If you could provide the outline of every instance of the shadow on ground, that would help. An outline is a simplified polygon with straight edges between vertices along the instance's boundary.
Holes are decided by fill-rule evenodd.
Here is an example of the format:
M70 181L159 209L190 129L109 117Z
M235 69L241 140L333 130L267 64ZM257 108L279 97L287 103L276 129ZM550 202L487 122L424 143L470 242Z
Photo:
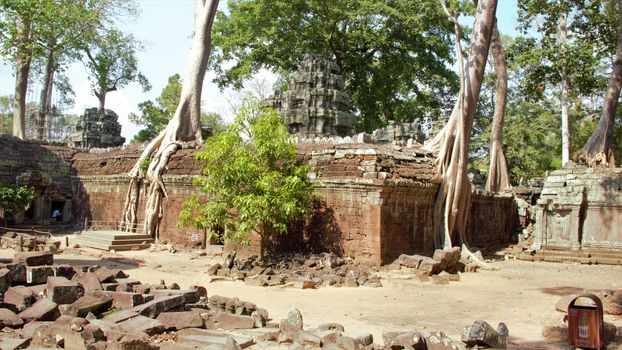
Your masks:
M97 265L109 268L129 270L130 269L138 268L145 265L144 260L140 259L135 259L124 257L104 257L100 259L83 259L66 257L60 258L55 257L54 262L57 265L63 265L65 264L73 266L90 266Z

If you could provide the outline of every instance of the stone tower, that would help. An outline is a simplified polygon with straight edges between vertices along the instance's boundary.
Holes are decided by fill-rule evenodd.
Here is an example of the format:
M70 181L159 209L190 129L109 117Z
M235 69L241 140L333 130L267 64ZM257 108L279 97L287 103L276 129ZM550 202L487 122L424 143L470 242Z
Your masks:
M118 115L111 110L106 109L105 113L98 111L98 108L85 109L84 113L80 118L76 126L76 131L71 135L70 146L77 148L104 148L121 146L125 143L125 138L121 136L121 126L118 121Z
M308 55L303 58L297 70L293 75L289 83L289 90L284 92L277 91L274 96L267 101L268 105L278 110L288 127L290 133L308 137L337 135L342 136L351 135L353 116L350 112L350 96L344 92L344 79L339 75L340 69L337 64L320 56L314 55Z

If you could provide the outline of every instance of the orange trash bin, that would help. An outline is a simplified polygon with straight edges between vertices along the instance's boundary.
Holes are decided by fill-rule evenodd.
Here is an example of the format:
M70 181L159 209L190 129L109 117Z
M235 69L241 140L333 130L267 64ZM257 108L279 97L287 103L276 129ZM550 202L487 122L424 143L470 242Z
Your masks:
M600 349L604 348L603 308L601 300L595 295L591 294L585 294L579 296L571 301L568 307L568 342L570 346L593 349ZM576 305L577 300L581 298L586 298L593 301L595 305L590 306L582 305Z

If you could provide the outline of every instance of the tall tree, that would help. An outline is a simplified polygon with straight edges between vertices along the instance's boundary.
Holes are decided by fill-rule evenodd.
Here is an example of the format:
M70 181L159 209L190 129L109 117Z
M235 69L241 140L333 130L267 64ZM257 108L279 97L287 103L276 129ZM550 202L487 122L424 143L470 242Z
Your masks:
M532 47L524 46L525 50L522 54L531 58L534 62L530 74L532 83L526 88L530 94L540 95L544 94L547 86L558 86L561 115L562 165L569 161L571 144L569 113L571 101L578 95L587 94L600 87L600 81L597 69L600 63L599 58L594 56L594 42L586 39L578 25L585 9L585 1L573 0L525 0L519 2L519 21L522 29L526 34L534 31L539 35L531 39Z
M490 162L486 186L486 190L493 192L498 192L511 188L510 183L506 158L504 153L502 140L504 120L507 101L507 67L505 55L501 43L501 38L496 23L491 36L490 51L492 56L497 77L497 86L494 112L490 143Z
M136 217L140 188L144 176L149 182L145 211L144 233L153 236L157 236L162 200L166 193L161 177L165 167L171 157L184 142L203 142L200 127L200 115L202 86L211 50L211 31L219 0L195 0L195 30L190 53L183 81L180 102L173 117L165 129L147 145L129 174L131 178L126 198L122 219L127 228L133 229L137 221ZM145 162L149 162L147 169L143 172Z
M601 116L596 128L590 138L583 147L583 148L574 154L573 158L578 161L582 161L591 166L615 167L615 156L613 142L613 135L617 106L622 84L622 1L618 0L608 2L608 6L604 12L610 14L610 18L615 18L617 21L617 45L615 56L613 57L611 73L605 94Z
M448 123L426 148L432 151L439 151L436 161L437 171L433 181L440 183L434 206L435 246L439 248L451 248L453 243L459 242L466 246L466 224L470 207L471 193L471 187L467 172L469 143L489 50L492 33L495 23L497 0L478 0L467 63L463 65L460 45L461 35L461 30L455 14L446 12L455 24L457 50L461 75L461 86L459 95Z
M133 82L137 82L142 86L143 91L147 91L151 88L147 79L138 69L138 61L136 55L139 50L142 50L142 44L131 35L126 35L115 29L106 30L99 35L85 48L86 60L86 66L91 84L92 91L99 101L99 110L103 111L105 107L106 95L110 92L116 91Z
M442 112L448 112L452 103L452 97L457 91L457 78L451 69L452 51L451 39L452 27L436 0L424 0L420 1L402 0L382 1L369 0L230 0L226 11L220 11L214 29L214 51L212 65L217 74L217 81L221 87L232 85L240 89L243 81L263 67L279 73L294 71L297 63L306 54L320 54L334 60L340 69L345 81L345 91L352 97L353 109L361 116L355 120L356 130L369 132L385 124L389 120L411 121L418 118L434 118ZM224 65L225 62L236 62L233 66Z

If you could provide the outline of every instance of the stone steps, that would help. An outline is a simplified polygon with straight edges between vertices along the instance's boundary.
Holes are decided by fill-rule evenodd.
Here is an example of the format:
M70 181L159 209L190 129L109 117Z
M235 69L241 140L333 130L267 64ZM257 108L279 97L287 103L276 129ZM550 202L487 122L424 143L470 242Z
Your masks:
M141 234L135 234L117 231L83 231L79 234L74 236L73 243L77 243L81 246L104 250L116 250L114 251L144 249L149 248L150 244L154 242L153 238L149 236Z
M581 251L575 252L568 250L567 251L546 249L547 250L538 251L533 255L525 253L517 255L516 258L520 260L540 262L538 261L561 263L597 264L600 265L622 265L622 251L618 250L599 250Z

